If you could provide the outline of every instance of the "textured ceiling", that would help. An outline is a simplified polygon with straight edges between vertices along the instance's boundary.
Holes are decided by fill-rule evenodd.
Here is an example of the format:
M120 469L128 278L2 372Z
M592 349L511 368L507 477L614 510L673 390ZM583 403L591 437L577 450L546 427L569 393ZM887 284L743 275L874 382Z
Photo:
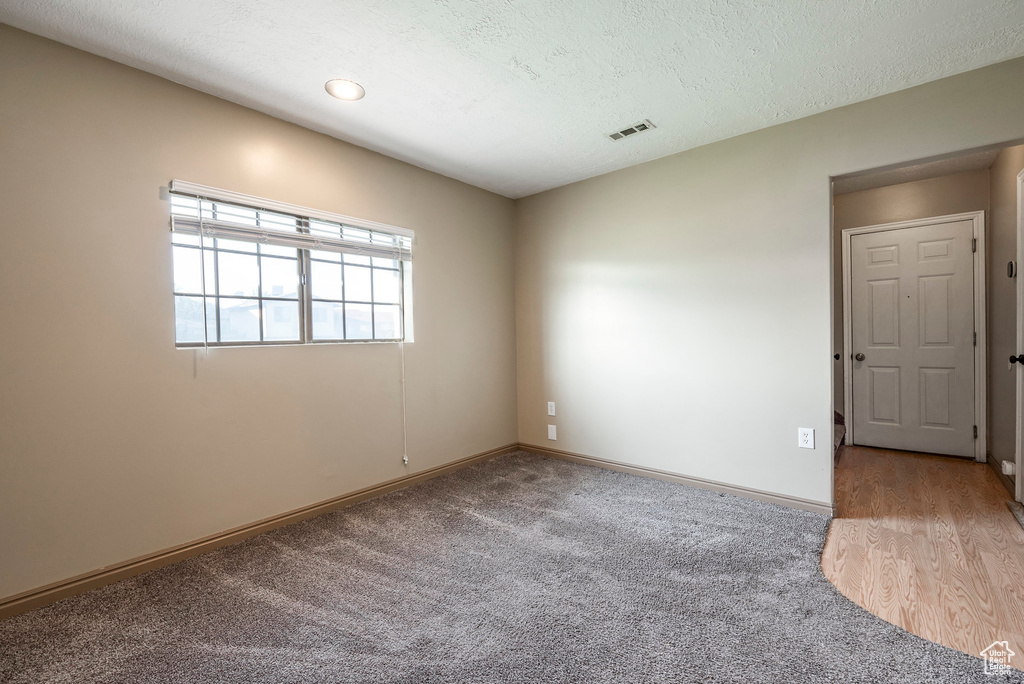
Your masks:
M37 33L510 197L518 197L1024 54L1024 1L1005 0L500 0L0 0L0 21ZM364 84L368 96L356 103L333 100L322 87L331 78L349 78ZM659 128L615 142L604 134L649 117Z

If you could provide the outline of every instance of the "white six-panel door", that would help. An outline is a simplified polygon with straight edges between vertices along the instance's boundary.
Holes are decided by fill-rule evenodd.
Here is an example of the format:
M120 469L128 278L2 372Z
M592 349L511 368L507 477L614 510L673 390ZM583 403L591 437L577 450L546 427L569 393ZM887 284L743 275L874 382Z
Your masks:
M849 327L849 376L852 392L852 430L855 444L968 457L976 457L975 261L972 246L975 235L975 221L968 219L850 235L848 246Z

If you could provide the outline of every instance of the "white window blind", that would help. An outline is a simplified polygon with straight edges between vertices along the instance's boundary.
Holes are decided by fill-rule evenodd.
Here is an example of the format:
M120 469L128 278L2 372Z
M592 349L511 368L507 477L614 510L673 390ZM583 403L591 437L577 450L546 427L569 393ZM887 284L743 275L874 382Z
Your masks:
M411 262L413 231L402 228L311 209L205 186L175 180L170 183L171 193L183 199L191 197L192 202L172 201L172 228L173 232L301 249L318 250ZM258 219L254 209L260 212Z

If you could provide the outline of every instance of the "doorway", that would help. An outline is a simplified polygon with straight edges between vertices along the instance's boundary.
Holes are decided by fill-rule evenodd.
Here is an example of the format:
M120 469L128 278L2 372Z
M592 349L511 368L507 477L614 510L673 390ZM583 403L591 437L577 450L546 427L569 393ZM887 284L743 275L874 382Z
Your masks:
M842 235L844 310L844 346L848 351L844 364L847 442L853 444L986 460L985 250L984 211L843 229Z
M844 445L868 445L971 458L986 463L1014 499L1024 499L1024 277L1020 273L1024 250L1024 141L1016 141L832 177L833 319L833 406L835 410L834 464L841 462ZM852 276L851 250L860 253L861 269L876 274L861 278L860 317L879 315L878 325L854 340L850 319L858 317L846 278ZM968 235L972 242L969 304L960 271L916 271L920 255L936 261L956 257ZM886 249L896 245L917 264L906 274L894 263L886 265ZM934 239L897 230L934 227L941 223L952 232ZM920 362L898 358L907 344L924 354ZM906 293L902 281L933 277ZM968 331L972 364L959 341ZM946 247L927 243L951 241L954 254L940 254ZM950 307L932 306L928 299L941 302L943 294ZM869 379L858 389L857 371ZM936 328L949 332L948 343L945 335L934 336ZM969 219L971 229L955 227ZM882 321L888 303L888 329ZM973 384L975 392L958 393ZM964 425L969 426L970 440L966 440ZM864 354L860 367L855 355Z

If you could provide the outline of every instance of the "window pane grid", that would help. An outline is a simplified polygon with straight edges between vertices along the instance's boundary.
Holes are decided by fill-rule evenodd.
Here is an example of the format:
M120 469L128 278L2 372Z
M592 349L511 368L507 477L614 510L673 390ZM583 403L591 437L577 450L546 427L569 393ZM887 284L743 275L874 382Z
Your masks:
M313 341L370 340L386 340L391 341L401 339L402 273L401 268L386 268L356 264L339 264L310 256L311 263L321 263L327 266L338 266L337 270L341 275L340 297L319 296L315 294L322 285L318 284L316 271L310 272L311 302L335 306L318 308L321 317L331 311L340 311L341 336L319 333L314 325ZM375 274L379 272L396 278L395 296L387 301L381 301ZM359 297L352 293L349 284L349 274L365 273L369 276L361 293L369 292L369 298ZM358 316L368 314L369 335L349 329ZM377 324L389 312L399 321L398 325L386 326ZM337 333L337 325L328 328Z
M172 242L175 256L181 258L182 267L175 266L176 336L178 346L203 346L203 325L207 327L205 344L212 346L361 341L401 341L403 333L404 271L402 261L358 254L325 252L219 238L175 233ZM303 233L324 234L372 246L395 245L408 247L408 238L350 226L171 194L172 214ZM340 291L324 291L317 281L327 274L319 266L334 266ZM197 273L201 282L203 265L196 267L193 255L206 262L205 296L195 284ZM327 315L334 319L330 326L319 325ZM230 281L232 292L221 290Z
M264 245L255 245L255 253L217 247L217 240L211 240L214 246L203 250L204 258L212 260L212 281L206 284L206 302L213 312L212 322L208 314L206 325L213 323L212 329L207 330L208 344L277 343L301 342L301 313L298 286L298 250L288 250L296 256L283 256L279 254L264 254ZM248 294L245 290L228 293L221 292L222 260L225 256L254 260L255 294ZM296 296L284 296L267 291L266 268L284 265L286 270L289 264L294 268ZM271 321L267 318L271 309L279 319L272 322L281 326L277 333L270 334ZM200 246L176 245L177 250L200 253ZM178 296L187 294L203 296L201 292L182 291L176 285L174 294ZM288 310L280 308L283 303L294 303L294 317L288 316Z

